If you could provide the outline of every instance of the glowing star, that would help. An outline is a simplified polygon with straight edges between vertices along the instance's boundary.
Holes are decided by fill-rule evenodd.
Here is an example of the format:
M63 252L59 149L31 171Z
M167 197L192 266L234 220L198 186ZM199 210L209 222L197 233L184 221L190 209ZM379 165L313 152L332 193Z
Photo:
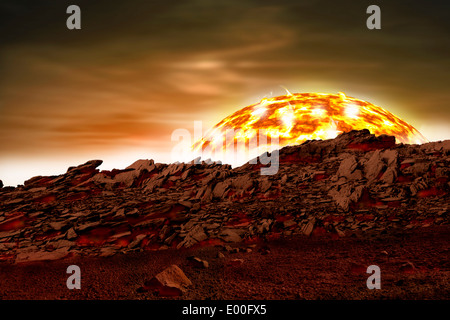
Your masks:
M225 152L231 148L234 152L236 145L245 146L248 152L250 139L258 136L258 147L269 145L272 138L278 139L277 148L289 145L300 144L307 140L323 139L332 139L341 133L356 130L368 129L372 134L379 135L384 134L395 136L397 142L409 144L419 144L427 141L415 128L390 112L380 107L365 101L350 97L341 92L337 94L319 93L297 93L293 94L289 92L287 95L269 98L265 98L259 103L245 107L222 120L193 145L193 150L203 150L207 147ZM235 130L234 139L225 139L226 130ZM257 157L260 148L252 155ZM267 152L275 149L267 147ZM219 135L223 139L218 139Z
M357 105L351 104L349 104L345 106L345 114L350 118L357 118L359 115L359 111L360 107Z

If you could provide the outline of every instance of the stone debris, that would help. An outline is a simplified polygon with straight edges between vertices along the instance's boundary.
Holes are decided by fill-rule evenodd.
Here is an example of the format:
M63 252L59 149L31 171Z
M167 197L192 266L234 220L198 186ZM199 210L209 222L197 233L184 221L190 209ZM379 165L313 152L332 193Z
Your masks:
M248 164L233 169L228 165L196 159L188 163L161 164L150 160L139 160L124 169L98 170L101 160L93 160L79 166L69 168L66 173L54 176L40 176L29 179L21 187L0 187L0 263L28 262L60 259L72 254L78 255L103 256L146 250L183 249L206 245L225 245L259 237L265 239L295 236L327 236L337 238L359 233L389 233L398 230L448 224L450 177L450 141L435 142L421 145L396 145L394 137L384 136L376 137L366 130L345 133L332 140L308 141L301 145L279 149L279 171L273 175L260 175L261 164Z

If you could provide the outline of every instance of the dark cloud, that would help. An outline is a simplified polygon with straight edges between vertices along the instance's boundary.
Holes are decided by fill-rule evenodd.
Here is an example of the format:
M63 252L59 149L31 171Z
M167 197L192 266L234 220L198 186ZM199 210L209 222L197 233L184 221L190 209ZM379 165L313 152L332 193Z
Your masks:
M382 10L382 30L369 31L366 27L366 8L372 1L312 1L234 0L150 1L146 0L120 1L75 1L82 9L82 30L70 31L66 28L66 7L74 2L45 0L11 1L0 2L0 39L0 156L7 158L32 153L34 157L48 157L56 153L68 156L94 149L106 152L121 150L128 145L155 146L154 150L166 152L170 145L170 133L177 128L190 128L194 120L204 120L205 126L215 124L230 113L267 95L283 93L282 85L295 92L314 91L339 91L381 105L419 128L436 118L448 123L450 94L447 87L449 80L449 6L448 2L376 1Z

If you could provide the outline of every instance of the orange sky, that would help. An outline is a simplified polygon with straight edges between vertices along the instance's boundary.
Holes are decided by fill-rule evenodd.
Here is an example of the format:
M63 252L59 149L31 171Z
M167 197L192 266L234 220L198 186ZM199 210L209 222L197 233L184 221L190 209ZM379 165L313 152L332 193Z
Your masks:
M7 185L15 185L35 175L64 173L68 167L94 158L103 159L102 169L123 168L140 158L152 158L162 162L170 161L169 154L175 143L170 138L172 131L178 128L193 130L193 121L202 121L205 130L240 108L257 102L265 96L285 94L280 84L293 92L342 92L385 108L414 126L430 140L450 139L449 123L450 95L448 89L449 77L448 4L442 6L401 1L394 5L383 1L378 4L382 10L382 29L370 31L365 26L367 1L244 1L221 0L169 1L129 1L121 4L109 1L77 1L82 11L82 30L70 31L65 27L65 9L71 2L38 1L22 1L19 5L11 0L0 3L0 11L8 13L0 22L2 45L0 54L0 178Z

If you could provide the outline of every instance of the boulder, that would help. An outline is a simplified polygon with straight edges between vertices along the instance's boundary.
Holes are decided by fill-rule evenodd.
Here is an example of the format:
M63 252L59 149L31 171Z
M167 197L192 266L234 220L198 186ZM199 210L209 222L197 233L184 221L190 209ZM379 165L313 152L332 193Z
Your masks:
M362 173L360 170L356 170L358 165L358 161L354 155L347 154L343 154L344 159L340 164L340 165L336 174L337 178L343 177L347 179L348 180L355 180L362 179Z
M192 285L192 283L178 266L174 265L171 265L160 273L151 279L145 282L144 288L156 292L160 296L180 296L185 293L188 287Z
M213 197L216 198L221 198L223 197L225 192L228 188L229 187L229 183L227 181L224 181L217 183L212 192Z

